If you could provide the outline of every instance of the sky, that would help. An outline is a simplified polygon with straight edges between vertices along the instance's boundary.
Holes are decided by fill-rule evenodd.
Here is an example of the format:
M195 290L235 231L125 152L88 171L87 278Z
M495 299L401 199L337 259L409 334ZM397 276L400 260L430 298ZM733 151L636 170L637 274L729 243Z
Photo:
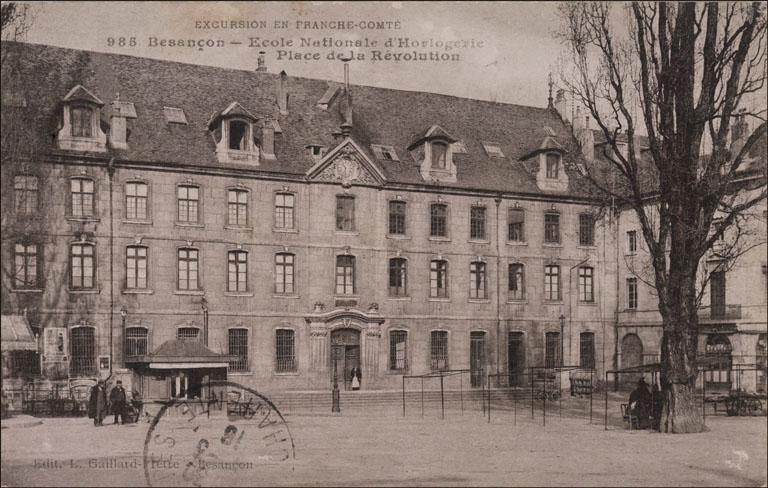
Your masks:
M343 63L327 56L349 53L349 48L302 46L302 39L321 43L329 36L335 41L357 41L364 45L352 49L352 54L364 57L350 61L350 79L351 83L399 89L423 91L533 106L547 106L548 78L564 48L553 35L558 26L556 3L538 2L126 2L46 2L35 5L35 21L26 38L27 42L248 70L256 69L258 52L264 50L267 71L274 72L286 71L289 75L343 81ZM160 45L163 40L203 41L203 48ZM415 50L429 58L423 61L385 59L386 54L406 56ZM419 47L390 47L385 43L392 39L420 43ZM231 27L231 21L246 21L245 28L212 28L214 20ZM316 21L344 21L342 29L312 25ZM466 43L466 47L446 49L446 41ZM223 47L205 47L205 42L224 41ZM290 54L321 58L289 60ZM429 56L448 59L433 61Z

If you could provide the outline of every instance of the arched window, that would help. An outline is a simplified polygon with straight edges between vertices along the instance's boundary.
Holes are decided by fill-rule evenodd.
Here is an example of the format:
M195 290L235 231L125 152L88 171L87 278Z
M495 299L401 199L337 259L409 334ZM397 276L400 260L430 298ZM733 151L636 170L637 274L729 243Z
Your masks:
M148 328L132 326L127 328L125 334L125 354L126 358L145 355L148 354Z
M72 217L80 218L85 217L94 217L94 191L95 187L93 179L81 177L71 178L71 213Z
M643 365L643 344L639 336L633 333L628 333L621 340L620 369ZM622 385L623 388L634 388L637 381L642 375L641 373L631 373L618 375L618 380Z
M448 208L446 204L440 203L432 203L430 206L430 237L448 237Z
M758 368L756 382L756 386L755 390L764 392L768 391L768 376L766 373L766 369L768 365L768 347L767 349L768 338L768 334L760 334L756 346L756 367Z
M126 247L126 289L146 289L148 286L148 247L140 245L135 245Z
M71 363L70 374L75 376L80 375L96 375L96 365L95 334L95 329L89 326L72 328L70 332L71 339L70 350L71 355L70 359Z
M438 371L448 369L448 331L432 331L430 334L430 369L433 371Z
M71 245L70 260L70 287L73 289L91 289L95 287L95 271L96 267L95 260L95 246L91 243L76 243Z
M389 295L396 297L407 296L407 260L403 258L393 258L389 260Z
M233 120L229 122L229 144L228 146L230 150L239 150L243 151L248 150L248 142L249 124L243 121Z

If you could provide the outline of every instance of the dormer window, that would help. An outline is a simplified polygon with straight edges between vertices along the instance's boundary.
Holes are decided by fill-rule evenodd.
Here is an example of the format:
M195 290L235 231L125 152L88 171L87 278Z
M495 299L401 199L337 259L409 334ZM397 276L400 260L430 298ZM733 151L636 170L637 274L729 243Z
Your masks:
M481 142L488 156L492 157L496 157L503 158L505 157L503 153L499 144L491 142Z
M414 136L407 148L411 153L413 157L419 164L422 177L425 181L455 182L457 178L457 169L453 159L453 145L457 140L441 127L437 125L433 125L428 129Z
M232 162L243 162L259 164L260 142L257 137L259 124L258 119L235 101L223 111L215 115L208 124L216 143L216 154L219 161L223 163ZM274 145L274 131L270 130L270 137L269 144ZM273 154L273 150L263 150L264 155ZM261 137L265 140L260 143L267 143L265 133Z
M546 155L546 178L556 179L559 177L560 159L560 155L551 153Z
M322 145L316 144L309 144L305 146L308 150L310 155L313 159L317 161L321 159L325 155L326 151L326 147Z
M397 161L399 161L399 158L393 146L387 145L382 145L372 144L371 146L378 160L379 159Z
M72 129L71 134L74 137L85 137L89 138L92 137L92 121L93 111L91 108L83 106L74 106L70 108L71 124Z
M432 145L432 169L446 169L447 163L447 144L440 142L433 142Z
M229 149L244 151L248 150L248 140L247 136L249 132L249 124L243 121L234 120L229 122Z
M467 154L468 152L465 143L461 141L457 141L452 144L452 149L454 154Z
M101 128L100 109L104 104L101 100L81 85L77 85L61 100L60 127L57 136L58 149L94 152L106 152L106 135Z

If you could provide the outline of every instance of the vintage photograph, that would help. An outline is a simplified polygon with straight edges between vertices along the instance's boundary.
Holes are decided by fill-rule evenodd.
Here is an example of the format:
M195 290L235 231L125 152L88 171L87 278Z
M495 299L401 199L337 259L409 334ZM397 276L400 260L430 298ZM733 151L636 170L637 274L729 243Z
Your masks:
M48 2L3 1L1 58L0 305L2 332L1 486L766 486L768 438L768 87L768 10L763 2L474 2L346 1Z

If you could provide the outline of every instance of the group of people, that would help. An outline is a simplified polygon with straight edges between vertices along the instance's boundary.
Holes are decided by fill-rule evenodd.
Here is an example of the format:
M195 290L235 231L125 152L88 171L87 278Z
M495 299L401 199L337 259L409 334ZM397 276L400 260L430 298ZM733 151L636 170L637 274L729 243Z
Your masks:
M114 424L118 424L118 416L120 419L120 423L125 424L126 417L128 406L128 401L126 392L122 385L122 380L117 380L115 385L110 392L108 398L106 392L106 385L104 380L99 380L96 386L92 388L89 401L88 410L88 417L92 418L96 427L103 426L103 421L110 411L114 414Z
M662 396L658 384L654 383L652 393L643 376L638 381L637 387L631 393L629 399L629 404L630 414L637 419L639 429L653 428L658 430L662 409Z

